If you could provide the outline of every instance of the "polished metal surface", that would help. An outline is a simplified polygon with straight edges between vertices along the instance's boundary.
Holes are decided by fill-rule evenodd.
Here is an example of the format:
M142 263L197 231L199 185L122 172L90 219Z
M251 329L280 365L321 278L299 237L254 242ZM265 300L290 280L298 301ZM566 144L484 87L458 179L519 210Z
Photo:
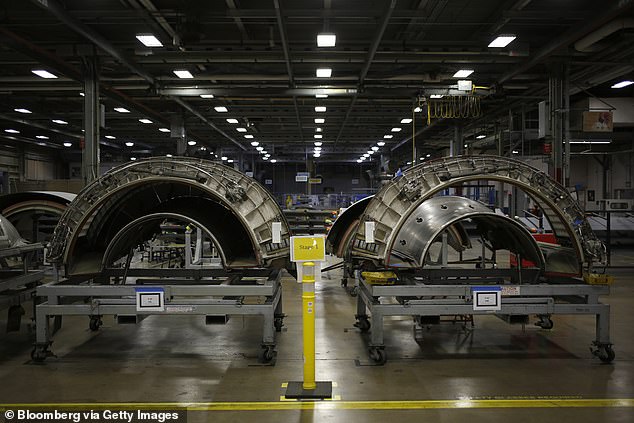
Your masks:
M104 253L119 231L135 220L153 213L175 213L203 223L207 231L213 234L223 252L225 268L281 266L288 255L288 225L278 205L268 192L257 181L230 167L205 160L185 158L152 158L129 163L115 168L83 189L61 218L54 232L49 251L49 259L59 265L64 265L67 275L99 273L102 269ZM272 243L272 222L282 222L281 243ZM121 257L129 252L122 249L108 252L111 258Z
M333 254L342 258L347 246L353 234L352 230L355 229L368 204L369 204L373 196L369 196L356 202L339 214L327 235L326 246L328 254Z
M441 234L447 230L448 236L448 243L455 251L461 251L470 246L469 239L461 223L468 221L476 226L476 233L489 243L494 250L507 250L520 255L536 264L541 269L544 265L544 259L535 240L527 230L518 223L508 217L498 214L479 202L462 197L450 196L441 196L428 199L419 205L414 212L409 215L396 236L396 241L390 253L390 257L386 264L390 266L421 268L424 264L425 258L432 244L441 241Z

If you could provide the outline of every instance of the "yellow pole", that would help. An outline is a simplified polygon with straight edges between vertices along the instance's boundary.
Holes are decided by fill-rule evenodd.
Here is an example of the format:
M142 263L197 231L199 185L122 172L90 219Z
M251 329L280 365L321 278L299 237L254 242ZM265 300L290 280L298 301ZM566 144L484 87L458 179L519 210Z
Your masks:
M303 390L312 390L316 389L315 374L315 276L315 264L312 262L303 262L303 269L302 284L303 290L302 294L303 310L303 358L304 362L303 375Z

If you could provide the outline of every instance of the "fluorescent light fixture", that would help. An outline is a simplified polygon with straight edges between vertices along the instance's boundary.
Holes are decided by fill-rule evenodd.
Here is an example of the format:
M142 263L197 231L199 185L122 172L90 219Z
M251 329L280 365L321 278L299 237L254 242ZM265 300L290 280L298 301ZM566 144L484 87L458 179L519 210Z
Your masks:
M258 141L253 141L249 144L252 144L250 145L256 147L260 144L259 143Z
M321 139L324 137L320 134L314 134L314 138L317 139Z
M334 47L336 44L336 34L332 33L319 33L317 36L317 43L318 47Z
M316 127L315 130L315 132L322 132L322 128L320 127Z
M393 135L392 135L386 134L388 135L384 135L383 138L386 139L392 139L393 137Z
M80 92L79 95L83 97L85 97L85 93L84 92Z
M426 157L427 158L431 157L431 154L427 154Z
M223 161L227 161L228 159L228 157L226 156L222 156L221 159Z
M330 68L319 68L317 69L316 70L316 76L320 78L327 78L331 77L332 71L332 69Z
M253 135L249 134L245 135L244 134L244 138L249 139L253 139L254 137Z
M436 99L442 98L445 96L441 94L433 94L429 96L431 97L429 98Z
M111 135L106 135L105 138L108 139L112 139L112 140L116 139L116 137Z
M314 151L321 151L322 149L322 147L316 146L314 147Z
M460 69L462 70L458 70L453 76L455 78L465 78L472 74L474 71L475 70Z
M114 108L114 110L120 113L129 113L131 112L127 109L122 107L116 107L118 108Z
M161 132L168 133L170 132L170 129L168 128L159 128L160 133Z
M36 70L32 70L32 73L42 78L49 79L54 79L58 78L57 76L45 70L35 69Z
M418 160L423 161L425 160L425 157L422 157Z
M326 94L316 94L315 97L318 98L322 98L320 99L327 98L328 98L328 95Z
M269 153L265 150L263 150L262 149L261 154L266 155Z
M48 145L44 142L38 142L37 144L41 146L45 146Z
M239 132L247 132L247 129L245 128L239 127L235 129Z
M64 142L63 145L65 147L71 147L72 145L72 143L70 142Z
M186 143L190 146L193 146L197 144L196 141L192 140L190 140Z
M405 164L410 165L413 163L410 161L409 161Z
M174 156L171 154L166 154L166 157L170 158Z
M316 152L313 154L313 157L318 158L320 157L320 153Z
M378 141L380 142L377 142L377 144L379 147L383 147L385 144L386 143L382 141Z
M370 155L368 153L364 153L362 157L364 158L368 158Z
M200 97L206 99L213 99L214 97L214 95L212 94L201 94Z
M372 155L376 152L372 150L368 150L367 153L367 154Z
M634 81L630 80L625 80L611 86L611 88L616 89L621 88L634 84Z
M270 159L269 158L265 156L266 157L262 157L262 159L266 161L266 160Z
M214 109L216 112L223 113L228 112L228 109L224 106L218 106L214 107Z
M58 124L66 125L69 123L63 120L58 119L54 119L53 121L52 119L52 122Z
M237 119L233 118L230 118L226 119L227 122L231 124L237 124L239 123Z
M152 121L146 118L141 118L143 119L139 119L139 123L140 122L144 124L151 124L152 122Z
M391 132L399 132L403 129L399 127L395 127L391 129Z
M377 150L378 152L379 148L380 147L375 146L371 147L372 150L376 152Z
M257 146L259 147L256 147L256 150L259 152L261 152L265 149L261 146Z
M422 108L418 106L418 108L417 106L414 110L415 113L420 113L422 110Z
M129 142L125 142L125 144L127 147L131 147L134 146L134 142L128 141Z
M412 119L410 118L405 118L401 119L400 123L404 124L408 124L412 122Z
M513 35L500 35L488 44L488 47L493 48L501 48L505 47L517 38Z
M15 108L14 111L25 114L31 114L32 112L30 110L22 108Z
M269 154L264 155L265 158L269 158L272 156Z
M191 79L195 77L187 70L175 70L173 71L176 76L182 79Z
M138 159L135 157L131 157L130 159L131 161L135 161Z
M271 159L270 161L271 163L275 163L278 161L275 159Z
M315 118L314 121L314 123L318 124L322 124L325 123L325 119L323 118Z
M141 43L147 47L163 47L163 45L154 35L150 34L139 34L135 36Z
M486 135L482 134L478 135L477 134L476 139L481 139L486 138Z
M604 139L600 140L599 139L595 140L573 140L567 142L570 144L609 144L613 141L612 140Z
M232 163L235 161L232 159L227 160L228 163Z
M519 154L519 151L515 150L512 150L512 154Z
M356 161L357 163L361 163L363 161L361 159L357 159Z
M464 148L467 148L469 146L466 144L464 144Z
M15 134L19 134L20 132L20 131L13 129L6 129L5 132Z
M49 137L47 136L41 135L37 135L36 138L39 139L49 139Z
M314 145L318 147L323 145L324 144L320 141L316 141L315 143L314 141Z
M315 106L314 110L319 113L326 112L327 109L326 106Z

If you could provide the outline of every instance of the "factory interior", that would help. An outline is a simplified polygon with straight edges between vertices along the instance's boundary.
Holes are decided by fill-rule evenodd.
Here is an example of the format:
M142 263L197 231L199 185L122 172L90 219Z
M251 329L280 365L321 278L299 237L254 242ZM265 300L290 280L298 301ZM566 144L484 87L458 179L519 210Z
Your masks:
M603 2L584 0L105 0L3 0L0 7L0 367L0 422L384 422L394 418L404 422L634 422L634 0Z

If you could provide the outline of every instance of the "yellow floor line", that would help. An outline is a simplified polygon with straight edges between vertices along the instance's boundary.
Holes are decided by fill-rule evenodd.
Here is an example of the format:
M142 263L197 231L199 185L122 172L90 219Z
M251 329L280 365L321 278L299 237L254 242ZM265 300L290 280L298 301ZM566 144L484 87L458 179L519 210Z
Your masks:
M634 407L634 398L612 399L567 399L554 397L546 399L509 399L475 400L430 400L408 401L330 401L256 402L220 402L186 403L170 402L160 403L36 403L0 404L0 411L20 409L49 409L53 408L62 409L144 409L165 410L185 408L189 411L266 411L319 409L330 410L366 410L453 409L499 408L581 408L585 407L608 408L622 407L629 408Z

